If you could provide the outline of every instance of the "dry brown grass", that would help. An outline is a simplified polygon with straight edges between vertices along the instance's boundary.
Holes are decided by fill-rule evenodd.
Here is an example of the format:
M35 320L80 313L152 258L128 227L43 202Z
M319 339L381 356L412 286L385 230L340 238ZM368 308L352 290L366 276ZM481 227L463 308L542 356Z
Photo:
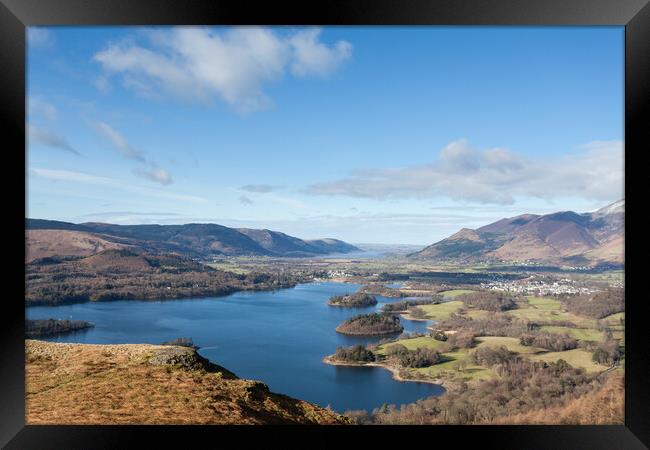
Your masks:
M330 424L347 423L347 419L332 412L309 403L278 394L270 393L262 383L240 379L221 367L217 371L191 370L178 366L150 364L149 358L165 347L150 345L97 345L50 343L32 340L26 340L26 424L281 424L300 423Z
M624 379L622 374L611 373L601 388L580 398L568 401L562 406L532 411L524 414L502 417L490 423L499 424L521 424L590 425L624 424Z

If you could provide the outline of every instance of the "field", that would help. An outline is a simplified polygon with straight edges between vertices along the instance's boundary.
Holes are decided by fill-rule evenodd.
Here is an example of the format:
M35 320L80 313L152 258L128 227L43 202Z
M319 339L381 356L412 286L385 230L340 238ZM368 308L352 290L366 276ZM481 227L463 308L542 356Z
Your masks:
M206 264L206 265L215 269L220 270L231 272L237 274L247 274L253 271L252 269L246 268L239 266L233 265L232 263L225 261L227 262L213 263Z
M436 340L430 337L419 337L417 338L400 340L394 342L390 344L385 344L378 347L376 353L383 355L389 346L397 344L401 344L408 348L409 350L413 350L419 348L426 348L439 349L444 343L444 342Z
M461 309L464 305L464 303L460 301L451 301L433 305L420 305L419 308L425 311L428 319L440 321L448 318L451 314L456 312Z
M603 333L595 329L573 328L569 327L549 326L543 326L540 330L547 332L562 334L566 333L578 340L595 342L603 340Z
M546 350L540 348L529 346L524 346L520 344L518 338L510 337L498 337L487 336L476 338L479 343L477 347L495 347L504 346L509 350L521 354L533 354L543 352Z
M591 353L582 349L578 348L561 352L550 352L531 356L531 360L539 361L554 362L560 359L564 360L574 367L582 367L588 372L597 372L605 370L608 367L593 362Z
M554 325L542 325L541 331L560 334L567 334L581 341L600 342L604 337L604 333L596 328L599 321L573 314L563 310L561 302L553 298L529 296L523 302L519 302L519 308L505 312L518 318L533 321L550 323L564 321L575 323L577 328ZM542 348L522 346L517 337L483 336L475 338L478 342L475 348L503 346L510 351L532 360L552 362L563 359L573 366L583 368L588 372L594 373L603 371L608 367L592 362L592 352L579 348L561 352L550 352ZM414 369L405 369L411 376L452 381L462 380L466 381L483 380L497 376L493 369L473 364L471 360L471 354L475 349L460 349L456 351L443 353L444 361L429 367ZM487 311L471 307L466 307L460 299L439 304L418 306L427 313L427 318L440 321L446 319L454 312L475 319L482 318L489 314ZM409 349L428 348L439 350L445 347L445 343L428 336L395 341ZM609 324L615 338L623 340L624 326L620 322L624 316L624 312L605 317L603 321ZM473 291L462 289L443 292L451 298ZM391 343L378 346L376 353L385 356L385 350L390 347Z
M528 301L529 305L537 309L542 310L561 310L561 303L555 299L544 297L528 297Z
M622 345L625 345L625 328L623 323L620 322L625 320L625 312L616 313L606 317L602 320L606 322L609 326L615 339L619 339Z
M459 296L462 295L470 293L475 292L474 290L464 289L456 289L454 290L443 291L439 293L447 298L454 298Z
M472 381L492 379L497 376L492 369L472 363L470 355L474 349L460 349L456 351L443 353L444 362L428 367L413 369L405 369L413 376L419 376L427 378L438 379ZM562 358L572 366L584 368L588 372L602 372L606 367L593 362L591 353L582 349L577 349L560 352L547 352L543 349L534 347L522 346L517 338L505 337L479 337L477 348L485 347L495 347L504 346L509 350L536 361L554 362ZM380 346L376 349L377 354L384 355L387 348L395 344L402 344L410 350L425 348L440 349L445 343L429 337L419 337L417 338L400 340L393 343ZM464 366L459 368L459 363Z
M527 308L525 307L509 311L509 313L518 318L538 322L547 322L568 321L573 323L582 328L595 328L597 324L597 320L582 317L564 311L552 309L540 309L532 305Z
M414 369L410 369L419 375L432 378L445 377L443 378L459 379L465 381L470 381L487 380L495 377L496 375L493 370L472 363L467 349L462 349L458 351L445 353L443 354L446 361L429 367ZM459 370L458 363L465 363L465 367Z
M445 378L458 378L466 381L475 380L483 380L491 378L495 376L493 371L484 367L477 365L471 363L468 349L461 349L457 351L443 353L444 362L429 367L414 369L405 369L412 375L429 378L438 378L444 375ZM380 345L376 351L377 354L384 355L387 348L395 344L402 344L410 350L414 350L418 348L430 348L439 350L445 343L429 337L419 337L417 338L400 340L390 344ZM457 366L459 362L463 362L466 366L462 371L459 371Z
M620 321L625 319L625 313L623 312L619 312L621 313L616 313L608 316L602 319L604 321L611 325L609 326L615 327L613 326L621 327L622 325Z

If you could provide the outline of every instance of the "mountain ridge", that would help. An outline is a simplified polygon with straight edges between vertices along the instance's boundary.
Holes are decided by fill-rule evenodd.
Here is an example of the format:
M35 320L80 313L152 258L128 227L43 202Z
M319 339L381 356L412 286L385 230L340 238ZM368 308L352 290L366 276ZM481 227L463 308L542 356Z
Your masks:
M526 261L560 263L567 262L581 262L587 264L610 263L623 263L624 200L620 200L592 212L580 213L569 211L561 211L543 215L525 214L509 218L504 218L476 229L463 228L449 237L425 247L420 251L409 254L407 257L436 260L453 260L461 262L491 261L510 262Z
M208 258L216 256L253 256L306 257L337 253L347 253L360 250L352 245L336 239L327 239L305 240L279 232L265 229L232 228L212 223L193 223L181 225L119 225L96 222L76 223L26 218L28 261L42 257L68 255L73 256L88 256L106 249L122 249L127 248L148 252L173 252L196 258Z

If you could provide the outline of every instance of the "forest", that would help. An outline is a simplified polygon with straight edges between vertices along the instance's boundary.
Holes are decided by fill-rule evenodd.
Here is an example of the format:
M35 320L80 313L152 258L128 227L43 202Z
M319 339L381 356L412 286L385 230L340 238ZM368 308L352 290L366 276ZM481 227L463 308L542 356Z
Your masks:
M364 307L376 305L377 301L375 297L369 294L362 292L356 292L358 293L335 296L331 297L328 302L329 306L350 307Z
M26 265L26 286L25 301L27 305L49 305L89 301L119 300L124 299L149 300L170 299L226 295L240 290L271 290L289 287L311 279L312 273L285 270L267 271L254 271L243 274L214 269L210 267L176 255L142 255L121 250L105 252L83 259L63 259L49 258L45 261L38 260Z
M346 320L336 328L336 331L343 334L360 335L377 335L399 333L403 331L403 326L401 325L399 317L391 314L386 314L370 313L372 314L358 315Z
M562 406L568 402L600 389L607 378L588 374L584 370L574 368L562 360L551 363L532 362L512 356L505 349L495 352L479 352L476 357L489 364L501 376L482 382L471 388L466 383L455 389L447 391L443 396L424 399L398 408L393 405L385 405L374 410L369 414L364 411L347 411L346 415L354 418L359 424L487 424L519 414ZM612 412L612 417L617 414L618 409Z

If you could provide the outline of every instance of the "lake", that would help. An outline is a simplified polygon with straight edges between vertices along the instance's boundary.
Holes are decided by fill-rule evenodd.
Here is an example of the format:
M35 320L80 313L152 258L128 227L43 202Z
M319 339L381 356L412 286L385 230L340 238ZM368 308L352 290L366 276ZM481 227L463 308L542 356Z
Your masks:
M335 333L336 326L351 316L380 309L383 304L400 300L376 296L379 303L376 307L354 308L329 307L326 302L331 296L355 292L360 285L347 283L317 282L271 292L241 292L222 297L157 301L124 300L105 302L92 302L58 306L36 306L25 309L28 320L52 318L90 321L96 327L67 335L44 338L49 341L106 344L129 343L146 343L157 344L179 337L191 337L200 348L199 353L243 378L263 381L274 391L325 406L329 405L338 412L353 409L371 410L386 403L399 405L445 392L441 386L428 383L400 382L392 379L391 373L384 369L331 366L322 362L322 358L333 353L337 347L378 341L382 337L353 337ZM401 320L406 332L426 332L427 322Z

